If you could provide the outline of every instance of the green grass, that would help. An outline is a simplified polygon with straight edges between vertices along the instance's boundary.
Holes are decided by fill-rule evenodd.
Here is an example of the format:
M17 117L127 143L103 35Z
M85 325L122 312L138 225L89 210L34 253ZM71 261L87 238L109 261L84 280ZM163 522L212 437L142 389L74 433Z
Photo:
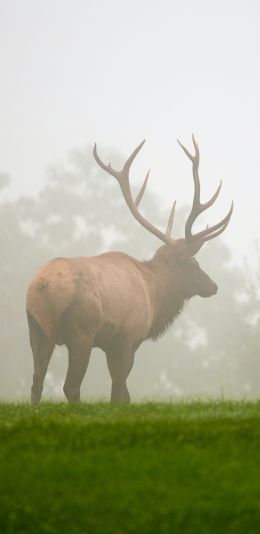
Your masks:
M127 534L206 533L229 533L257 534L260 530L260 402L223 402L209 403L191 402L193 403L165 404L112 405L103 403L73 405L45 403L36 408L23 404L0 404L0 532L5 534L18 533L34 534L51 533Z

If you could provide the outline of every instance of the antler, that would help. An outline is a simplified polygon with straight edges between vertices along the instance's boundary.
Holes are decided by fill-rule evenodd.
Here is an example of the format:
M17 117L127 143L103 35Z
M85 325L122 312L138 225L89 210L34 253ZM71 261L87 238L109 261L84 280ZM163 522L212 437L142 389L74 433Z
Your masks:
M97 149L95 144L93 152L96 161L100 166L100 167L113 176L118 180L123 196L131 212L137 221L151 233L167 244L175 244L175 241L170 237L172 228L175 208L176 202L174 202L169 218L167 229L165 233L162 232L148 221L138 210L138 207L145 191L150 171L148 171L142 186L135 200L132 197L129 179L129 174L131 166L135 158L145 143L144 139L128 158L121 171L117 171L112 168L111 164L105 165L97 154Z
M131 212L137 221L151 233L167 244L172 245L176 245L177 241L171 238L171 234L175 210L176 200L173 204L169 218L167 228L165 233L162 232L148 221L139 211L138 207L145 191L150 171L148 171L142 186L135 200L132 197L129 179L129 174L132 163L146 141L144 139L128 158L121 171L117 171L113 169L110 163L107 165L103 163L97 153L96 143L93 152L96 161L100 166L104 170L113 176L118 180L123 196ZM178 141L180 145L188 157L192 162L193 169L194 189L193 205L185 226L185 241L187 245L196 241L205 242L219 235L224 231L230 220L233 209L233 201L227 215L218 223L195 234L192 234L192 227L198 216L215 202L219 194L222 185L222 181L213 196L205 203L200 203L200 183L198 171L200 155L198 145L193 135L192 137L195 150L194 156Z
M193 156L182 144L178 139L178 141L185 153L192 162L194 185L194 195L192 208L185 226L185 239L187 243L190 243L198 240L204 242L214 238L221 234L227 226L231 217L233 210L233 201L231 207L227 215L218 223L195 234L192 234L192 227L195 221L200 214L214 204L219 194L222 184L222 180L214 194L206 203L201 203L200 198L200 182L198 168L199 170L199 162L200 158L199 147L193 135L192 137L193 143L195 150L195 155Z

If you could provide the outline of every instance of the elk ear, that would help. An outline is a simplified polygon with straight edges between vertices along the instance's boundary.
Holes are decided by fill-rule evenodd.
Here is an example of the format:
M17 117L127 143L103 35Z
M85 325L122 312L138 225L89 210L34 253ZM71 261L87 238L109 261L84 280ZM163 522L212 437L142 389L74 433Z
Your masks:
M185 245L180 251L179 253L179 257L182 259L183 259L194 256L198 253L204 242L202 241L197 241L197 242L190 244Z

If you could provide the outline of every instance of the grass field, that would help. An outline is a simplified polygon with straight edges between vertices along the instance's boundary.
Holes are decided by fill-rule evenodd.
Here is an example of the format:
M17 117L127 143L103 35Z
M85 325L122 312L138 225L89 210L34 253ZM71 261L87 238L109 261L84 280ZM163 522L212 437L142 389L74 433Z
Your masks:
M223 402L209 403L191 402L193 403L113 405L101 403L72 405L45 403L36 408L23 404L0 404L0 533L14 533L39 534L44 533L135 534L158 533L229 533L257 534L260 530L260 402Z

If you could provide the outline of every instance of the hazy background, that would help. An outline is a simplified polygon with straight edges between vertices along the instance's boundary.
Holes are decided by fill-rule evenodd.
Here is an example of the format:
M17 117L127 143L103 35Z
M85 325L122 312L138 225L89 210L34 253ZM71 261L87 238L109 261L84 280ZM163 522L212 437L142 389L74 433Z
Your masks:
M115 213L120 190L109 179L96 171L92 161L91 148L96 140L104 158L110 154L114 163L127 156L144 137L147 142L133 169L133 184L138 184L148 168L152 168L147 205L154 220L165 221L173 199L177 200L177 235L183 235L183 205L190 205L193 192L190 163L175 142L177 137L191 148L191 132L197 136L201 150L202 200L212 193L222 177L223 189L217 204L202 222L213 223L226 213L233 198L236 207L231 222L222 240L210 243L199 257L220 286L219 296L207 302L198 301L185 312L186 318L165 340L146 349L147 354L139 356L132 387L138 396L158 394L175 395L202 394L219 395L221 391L234 396L259 395L259 382L251 384L259 372L259 312L258 287L259 257L255 251L259 236L259 209L260 191L259 154L260 138L259 1L221 1L217 3L202 1L163 1L0 0L0 168L1 202L2 310L2 332L0 396L27 395L31 378L31 361L24 315L24 293L30 277L38 266L52 256L95 253L106 248L120 247L141 257L149 256L158 243L146 237L130 217L123 225L126 209ZM108 383L101 355L88 385L92 394L108 395L101 384ZM63 352L48 379L51 395L65 373ZM207 322L206 331L219 318L214 343L198 327ZM188 332L191 340L196 339L196 354L183 334ZM77 190L85 186L85 201ZM225 367L231 352L233 365ZM174 366L181 366L177 381ZM110 184L107 192L104 179ZM219 338L223 344L217 348Z

